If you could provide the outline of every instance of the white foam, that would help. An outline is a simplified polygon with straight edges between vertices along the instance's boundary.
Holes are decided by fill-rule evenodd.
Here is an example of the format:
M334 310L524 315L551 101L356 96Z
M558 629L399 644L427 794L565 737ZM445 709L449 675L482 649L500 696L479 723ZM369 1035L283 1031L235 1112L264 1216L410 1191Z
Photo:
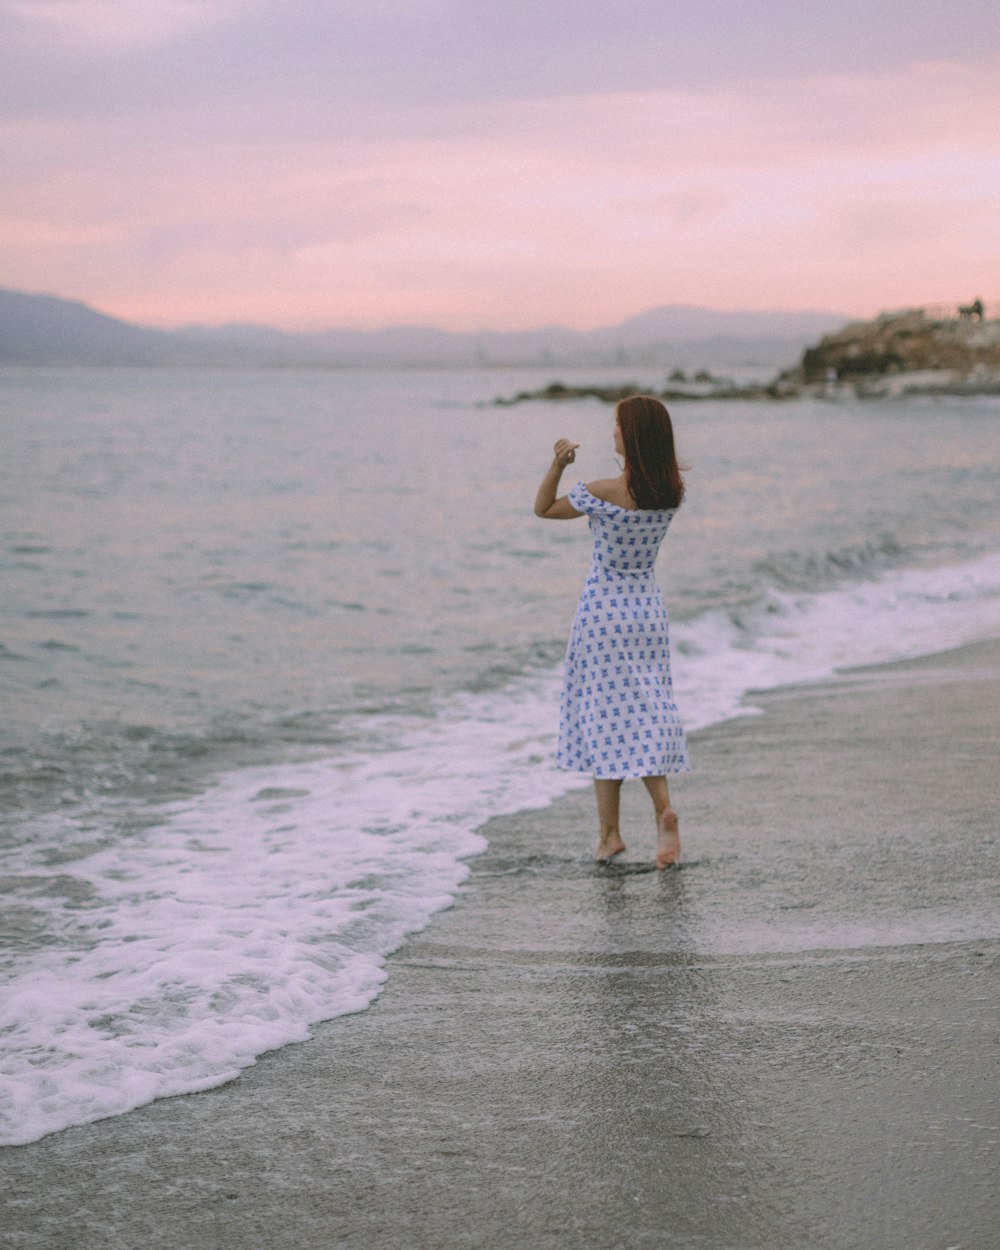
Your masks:
M52 914L60 939L33 955L4 993L0 1021L6 1049L0 1065L0 1143L21 1144L67 1126L120 1113L165 1095L205 1089L230 1080L264 1051L306 1038L313 1023L365 1008L380 990L386 956L453 899L468 871L464 861L485 846L476 831L489 817L540 806L585 781L552 768L559 672L517 678L501 692L451 697L425 718L360 718L354 728L372 747L332 760L234 772L193 801L163 809L161 823L76 861L50 867L26 853L18 869L38 878L72 875L91 897ZM674 626L675 672L681 712L692 730L744 712L747 691L829 676L836 668L912 656L1000 633L1000 554L955 567L894 572L872 581L816 595L771 594L740 616L720 611Z
M795 594L773 590L742 612L715 611L672 628L672 640L679 653L674 663L679 704L689 726L697 728L755 710L745 702L748 692L828 678L840 669L910 658L1000 635L1000 554L992 553L960 565L929 569L893 570L876 579L816 594Z
M367 1007L384 981L383 959L452 899L468 870L462 861L486 845L473 830L491 816L544 804L566 788L564 779L541 765L548 746L523 724L512 730L519 705L544 706L529 680L499 697L456 699L438 720L381 722L381 750L328 761L233 773L194 801L163 810L162 824L72 864L21 863L35 877L71 874L93 892L83 910L65 909L59 918L63 941L36 954L4 992L0 1025L6 1044L0 1067L0 1143L19 1145L66 1126L117 1114L165 1095L205 1089L230 1080L263 1052L307 1037L310 1024Z

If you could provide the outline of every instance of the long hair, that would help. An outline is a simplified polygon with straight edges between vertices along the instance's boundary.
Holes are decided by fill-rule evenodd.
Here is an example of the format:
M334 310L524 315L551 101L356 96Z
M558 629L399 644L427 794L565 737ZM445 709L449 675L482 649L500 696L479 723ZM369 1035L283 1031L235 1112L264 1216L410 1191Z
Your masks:
M685 491L683 478L677 461L672 424L668 411L661 401L651 396L639 395L620 400L616 412L624 449L626 483L639 509L675 509L682 503Z

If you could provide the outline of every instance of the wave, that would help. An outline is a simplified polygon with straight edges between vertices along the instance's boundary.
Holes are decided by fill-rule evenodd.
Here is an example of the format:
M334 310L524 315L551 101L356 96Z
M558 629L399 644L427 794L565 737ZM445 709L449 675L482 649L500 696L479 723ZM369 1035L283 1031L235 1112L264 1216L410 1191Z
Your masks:
M53 814L47 837L31 839L7 869L46 931L5 991L0 1021L6 1042L1 1142L20 1145L62 1128L118 1114L160 1097L210 1088L232 1079L265 1051L307 1038L314 1023L366 1008L385 982L385 957L453 901L468 871L465 861L486 846L478 830L492 817L543 805L586 780L558 772L551 765L560 672L548 662L501 685L462 692L438 703L429 717L381 712L357 716L341 727L351 746L326 759L234 770L195 797L161 807L126 837L112 841ZM753 710L746 700L756 690L830 677L837 669L910 657L997 635L1000 618L1000 553L933 569L897 569L822 591L796 592L781 577L749 606L708 611L673 628L678 704L692 731ZM50 851L54 839L63 847L55 863Z
M190 801L163 807L157 822L107 846L96 832L50 817L46 836L34 839L9 866L29 904L45 903L41 948L20 962L19 975L5 987L0 1018L6 1053L1 1063L0 1144L24 1144L61 1128L122 1113L166 1095L203 1090L231 1080L261 1053L308 1037L311 1024L365 1008L380 991L386 956L452 901L468 870L464 861L486 845L475 829L492 816L543 805L565 789L565 780L543 768L548 736L525 729L547 703L530 679L500 696L457 698L434 719L383 716L359 719L356 736L369 746L329 760L238 770ZM513 735L519 706L532 709ZM51 863L51 844L61 845L58 864Z
M955 647L1000 633L1000 553L991 553L957 565L918 569L899 569L817 593L796 593L772 585L747 606L715 609L672 629L673 644L684 660L675 664L678 701L691 726L697 728L749 711L745 697L753 691L830 678L837 670L909 658Z
M892 533L884 533L861 543L819 553L790 551L770 556L754 565L754 571L762 583L777 589L820 590L838 585L845 577L870 578L898 565L911 553Z

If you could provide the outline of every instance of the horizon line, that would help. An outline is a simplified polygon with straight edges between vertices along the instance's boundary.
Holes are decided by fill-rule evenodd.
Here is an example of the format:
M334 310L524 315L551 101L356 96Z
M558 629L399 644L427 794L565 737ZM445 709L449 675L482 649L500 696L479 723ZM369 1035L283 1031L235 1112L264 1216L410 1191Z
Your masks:
M378 325L326 324L295 328L282 323L247 320L155 322L137 321L92 302L86 297L62 294L51 290L33 290L3 285L0 289L9 293L56 300L65 303L78 305L98 314L141 328L170 332L191 329L217 330L237 327L273 330L289 334L319 334L338 331L358 333L378 333L398 329L416 329L433 330L446 335L501 334L529 334L547 330L560 330L582 334L617 328L638 317L664 309L723 314L752 314L854 318L863 319L867 315L839 309L810 307L722 307L684 302L651 304L638 309L617 321L579 327L556 321L544 322L521 328L482 325L460 330L449 329L430 321L389 321Z

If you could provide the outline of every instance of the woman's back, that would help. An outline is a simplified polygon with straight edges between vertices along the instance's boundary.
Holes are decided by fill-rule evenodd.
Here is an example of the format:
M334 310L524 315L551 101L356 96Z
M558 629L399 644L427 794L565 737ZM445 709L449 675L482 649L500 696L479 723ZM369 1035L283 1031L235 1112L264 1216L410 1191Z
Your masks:
M611 575L652 571L660 545L674 515L673 510L642 510L624 507L597 496L581 481L568 494L569 501L578 511L586 514L594 542L591 573Z

